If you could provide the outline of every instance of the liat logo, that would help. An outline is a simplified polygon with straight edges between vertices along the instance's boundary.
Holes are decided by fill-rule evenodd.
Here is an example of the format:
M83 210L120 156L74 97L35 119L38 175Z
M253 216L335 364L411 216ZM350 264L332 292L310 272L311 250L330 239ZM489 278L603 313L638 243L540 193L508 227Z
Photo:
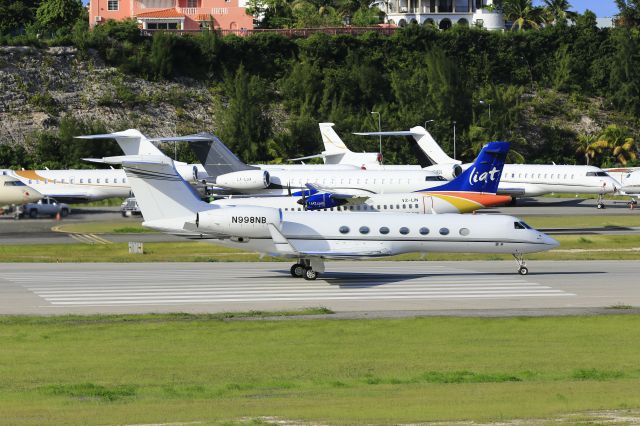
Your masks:
M494 182L495 178L495 174L499 173L501 171L494 166L493 169L488 172L478 173L475 166L473 169L469 177L469 182L471 186L478 182L483 182L488 183L489 180Z

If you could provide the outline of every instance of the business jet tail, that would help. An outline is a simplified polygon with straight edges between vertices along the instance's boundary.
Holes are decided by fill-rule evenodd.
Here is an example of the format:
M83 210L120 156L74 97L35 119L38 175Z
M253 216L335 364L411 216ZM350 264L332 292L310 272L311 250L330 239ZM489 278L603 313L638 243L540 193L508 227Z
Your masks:
M217 136L206 132L202 132L197 134L177 137L159 138L150 139L153 141L172 141L177 142L181 141L190 142L194 152L206 171L210 178L215 178L221 175L229 173L247 170L259 170L258 167L248 165L243 162L231 151L224 144Z
M121 164L124 169L133 192L146 222L153 222L188 217L195 217L197 212L214 208L210 204L203 202L190 185L182 179L175 167L173 160L163 155L159 156L155 155L133 156L106 157L102 159L108 164ZM183 221L178 225L182 227Z
M496 194L500 180L506 157L510 147L510 142L491 142L484 146L474 163L460 175L448 183L431 189L439 191L473 192L489 194Z
M87 139L91 140L98 139L115 139L125 154L126 155L164 155L152 142L137 129L129 129L124 131L104 134L77 136L76 139Z
M411 134L420 148L433 164L461 164L461 161L453 159L446 154L428 131L421 126L417 126L410 129Z
M319 123L320 131L325 149L325 154L344 154L352 152L348 148L333 128L334 123Z

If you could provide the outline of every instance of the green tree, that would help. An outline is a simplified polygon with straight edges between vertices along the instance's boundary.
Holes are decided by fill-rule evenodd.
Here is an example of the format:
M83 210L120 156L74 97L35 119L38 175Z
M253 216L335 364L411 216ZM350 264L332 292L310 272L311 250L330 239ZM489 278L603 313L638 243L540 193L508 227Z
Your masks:
M234 76L227 76L224 86L224 91L228 101L226 107L221 108L221 126L220 135L224 143L244 161L249 162L264 159L264 154L261 150L271 136L271 120L268 114L269 98L266 82L258 77L249 75L241 64Z
M544 8L547 13L551 18L551 23L556 24L562 24L567 22L567 20L575 21L578 15L575 11L570 11L571 5L568 0L544 0L545 5Z
M640 43L638 33L627 28L618 30L614 33L613 40L615 44L615 49L611 64L610 87L609 98L616 108L631 114L640 114L640 51L639 53Z
M621 23L625 26L636 26L640 25L640 0L616 0L616 4L620 12L619 16Z
M569 51L569 45L564 43L557 51L555 55L555 69L553 75L553 87L558 90L568 90L573 88L573 83L575 80L572 65L572 57Z
M37 0L0 0L0 35L9 35L18 33L24 31L25 28L33 23L35 17L37 6Z
M42 0L36 12L36 18L37 28L50 34L61 34L69 30L82 15L83 6L80 0Z
M600 135L595 143L597 145L608 151L610 157L618 163L624 166L630 161L633 161L637 159L637 150L634 138L629 134L629 130L614 124L606 127Z
M503 0L503 11L506 19L513 22L511 30L538 29L543 21L543 9L538 7L534 7L531 0Z

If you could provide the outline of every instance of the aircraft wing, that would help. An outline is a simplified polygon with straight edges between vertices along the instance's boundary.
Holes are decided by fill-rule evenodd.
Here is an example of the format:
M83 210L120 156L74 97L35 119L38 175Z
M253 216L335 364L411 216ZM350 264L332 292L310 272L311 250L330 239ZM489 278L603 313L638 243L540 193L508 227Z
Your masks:
M335 251L316 251L300 250L290 243L288 239L278 230L274 224L271 223L267 225L279 255L286 254L294 256L315 257L333 259L362 258L391 256L391 253L386 250L352 251L343 250Z

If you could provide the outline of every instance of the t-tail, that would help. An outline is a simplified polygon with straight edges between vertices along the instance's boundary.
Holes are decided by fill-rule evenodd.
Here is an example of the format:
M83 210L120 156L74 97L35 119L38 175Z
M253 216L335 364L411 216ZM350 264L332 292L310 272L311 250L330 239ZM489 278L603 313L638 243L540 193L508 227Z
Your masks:
M203 202L191 186L180 176L175 167L173 160L165 156L147 155L143 156L123 156L102 158L106 164L121 164L128 178L132 190L145 220L145 225L156 229L172 231L182 229L185 219L192 220L198 212L215 208L210 204Z
M137 129L129 129L123 131L105 134L78 136L75 138L82 139L115 139L123 151L125 155L157 155L159 156L164 155L150 140Z
M446 184L427 190L466 192L473 192L489 194L496 194L505 162L506 157L510 147L510 142L490 142L484 146L474 163L455 179Z

